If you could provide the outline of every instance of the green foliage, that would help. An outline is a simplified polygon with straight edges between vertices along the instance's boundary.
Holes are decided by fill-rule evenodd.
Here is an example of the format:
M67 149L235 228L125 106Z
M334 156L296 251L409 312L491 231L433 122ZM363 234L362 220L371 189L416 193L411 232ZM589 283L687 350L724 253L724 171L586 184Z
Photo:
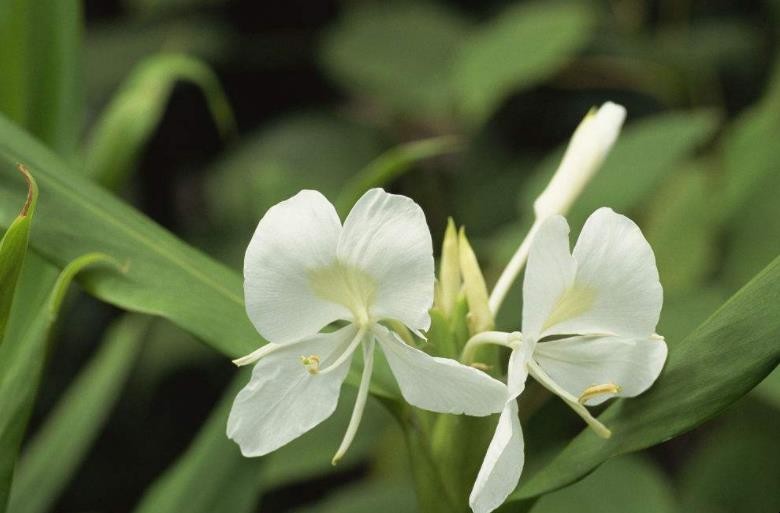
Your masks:
M338 83L358 96L369 96L389 108L407 115L448 119L452 114L453 104L451 69L455 51L468 32L468 24L453 12L427 2L402 2L379 4L360 4L347 12L343 19L326 34L321 52L322 62L326 70Z
M728 513L744 511L776 511L780 506L780 491L776 485L780 480L780 461L777 457L777 434L780 430L780 416L767 410L763 405L744 400L715 430L705 435L692 457L688 460L680 471L681 511L693 513Z
M220 132L225 138L235 132L235 121L226 97L215 74L205 64L194 58L179 54L159 54L147 58L134 69L113 99L103 112L94 129L86 151L85 166L87 175L98 183L111 188L123 183L135 165L143 148L162 118L166 104L175 84L180 81L192 82L201 89Z
M219 351L234 357L249 353L263 342L245 316L239 276L176 238L127 205L74 171L45 148L4 119L0 117L0 158L6 162L26 162L36 170L38 183L47 200L38 208L38 229L32 235L31 244L42 255L61 266L86 251L100 250L122 264L124 272L102 270L86 273L83 284L87 290L102 299L127 309L166 317L200 337ZM18 195L16 183L9 184L7 173L0 173L0 199ZM1 212L3 225L8 222L5 212Z
M364 192L373 187L382 187L394 181L404 173L412 168L414 164L421 160L452 152L462 148L462 143L457 137L449 136L444 136L416 141L404 144L391 149L381 155L362 169L352 177L346 181L336 202L337 208L344 216Z
M683 341L670 341L669 359L656 384L638 398L617 401L598 418L614 432L610 439L604 440L587 430L579 435L545 468L537 474L528 477L512 497L516 500L544 494L573 482L609 458L656 444L685 432L716 415L750 390L775 368L780 360L780 353L776 341L780 333L780 319L776 314L780 304L780 257L778 257L703 324Z
M81 46L82 34L80 1L74 0L65 0L54 2L43 2L27 0L1 0L0 5L0 61L3 71L0 81L0 111L27 128L62 156L69 158L74 157L82 120L83 92L80 87L82 77Z
M45 424L27 446L17 466L8 511L12 513L43 513L48 511L77 468L84 455L102 428L134 364L149 322L146 318L128 316L120 319L107 332L99 350L66 391L56 408L50 413Z
M632 455L610 460L579 482L562 490L548 494L541 498L532 509L532 513L557 513L569 511L580 513L676 513L676 502L671 484L656 466L645 458Z
M21 273L27 250L32 219L34 215L38 194L37 184L32 176L26 168L19 166L18 168L23 175L27 183L28 191L26 199L20 213L11 223L0 241L0 345L2 345L4 335L10 313L18 278Z
M474 123L480 123L496 110L500 104L510 93L536 85L557 71L573 57L587 41L594 27L592 12L577 2L549 2L537 1L509 7L471 36L460 50L454 66L453 80L459 109L462 115Z
M20 289L17 294L13 309L22 309L24 313L17 315L13 314L6 336L6 342L0 349L0 448L0 512L6 511L16 459L29 418L43 371L50 332L59 312L66 290L77 273L90 266L113 262L104 255L92 253L77 258L65 266L59 276L40 261L28 268L36 274L23 274Z

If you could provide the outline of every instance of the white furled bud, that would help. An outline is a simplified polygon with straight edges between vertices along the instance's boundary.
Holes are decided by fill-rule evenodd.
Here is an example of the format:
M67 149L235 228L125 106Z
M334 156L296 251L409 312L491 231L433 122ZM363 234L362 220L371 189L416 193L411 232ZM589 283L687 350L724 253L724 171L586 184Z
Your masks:
M538 220L556 214L565 214L603 162L616 140L626 116L626 110L623 106L607 101L598 109L592 109L586 116L575 131L557 170L546 188L534 203L534 211Z

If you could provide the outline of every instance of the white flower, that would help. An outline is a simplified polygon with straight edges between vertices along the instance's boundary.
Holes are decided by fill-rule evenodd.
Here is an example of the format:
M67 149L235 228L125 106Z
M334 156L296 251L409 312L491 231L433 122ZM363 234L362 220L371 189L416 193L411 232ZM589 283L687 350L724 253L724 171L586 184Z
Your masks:
M470 505L475 513L486 513L498 507L518 484L524 461L524 444L515 399L523 390L528 374L565 401L602 437L610 436L610 431L588 413L585 407L600 404L612 397L634 397L649 388L659 375L667 357L667 347L662 337L654 334L662 306L662 291L652 250L639 229L631 220L605 207L592 214L585 224L573 252L569 250L569 226L563 217L555 215L543 222L531 245L523 289L523 334L490 332L475 336L474 343L492 342L512 347L508 372L509 397L470 496Z
M334 208L321 193L305 190L273 207L262 217L247 250L244 266L246 307L250 320L270 343L235 363L245 364L257 361L249 384L237 395L228 419L227 436L237 442L245 456L260 456L277 449L316 426L332 414L338 402L340 388L348 372L354 351L362 346L364 364L357 399L345 437L334 458L335 463L351 444L363 413L371 377L375 344L380 346L406 400L417 407L437 412L483 416L500 411L506 400L506 386L482 372L448 359L433 357L403 342L399 336L379 322L397 320L417 334L430 326L429 310L433 302L434 270L431 239L422 209L410 199L373 188L360 198L342 225ZM332 332L320 333L323 328L336 321L346 321L346 325Z

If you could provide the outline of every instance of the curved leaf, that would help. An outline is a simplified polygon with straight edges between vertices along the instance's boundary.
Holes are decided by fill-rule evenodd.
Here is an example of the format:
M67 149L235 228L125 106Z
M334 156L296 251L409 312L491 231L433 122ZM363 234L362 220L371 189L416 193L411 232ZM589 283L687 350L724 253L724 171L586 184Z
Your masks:
M134 70L102 114L93 131L86 153L86 173L94 180L108 187L121 183L125 176L130 173L148 139L152 136L164 113L166 104L175 85L180 81L190 81L202 90L218 128L224 137L235 132L235 121L226 97L215 74L202 62L189 56L177 54L161 54L146 58Z
M31 260L32 265L26 268L27 272L22 277L21 288L15 302L15 311L20 311L19 315L12 316L13 321L9 326L6 342L0 349L0 513L6 510L9 492L17 455L30 415L45 364L49 334L55 320L68 287L76 274L89 266L114 262L98 252L79 257L68 263L58 277L51 268L37 259Z

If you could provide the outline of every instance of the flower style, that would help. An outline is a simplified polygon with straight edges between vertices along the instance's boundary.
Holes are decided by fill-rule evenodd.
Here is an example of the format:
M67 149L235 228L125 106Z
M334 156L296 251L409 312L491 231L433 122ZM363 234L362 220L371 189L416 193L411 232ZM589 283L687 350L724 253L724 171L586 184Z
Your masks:
M569 228L565 219L558 215L551 216L542 223L531 245L523 287L522 333L487 332L476 336L469 343L472 348L481 343L498 343L512 348L508 369L509 397L470 496L470 505L475 513L486 513L498 507L518 484L524 461L524 443L515 400L522 391L529 374L545 387L560 397L602 437L610 437L610 431L590 414L585 406L598 405L613 397L634 397L649 388L659 375L667 357L667 348L663 338L654 333L662 305L662 290L652 250L639 229L631 220L605 207L593 213L586 222L573 251L569 250Z
M380 346L407 402L418 407L437 412L483 416L500 411L506 401L506 385L478 370L444 358L433 357L409 345L384 324L401 323L417 334L430 327L429 310L433 302L434 268L431 238L422 209L411 199L373 188L360 198L342 225L333 206L321 193L305 190L271 208L261 220L247 249L244 266L246 309L255 327L270 343L236 362L239 366L257 361L249 384L237 394L228 421L227 436L237 442L245 456L260 456L277 449L318 425L333 413L354 352L362 345L363 369L354 410L343 440L333 459L334 464L346 452L358 428L367 397L372 371L375 344ZM335 321L347 321L335 331L319 332Z

